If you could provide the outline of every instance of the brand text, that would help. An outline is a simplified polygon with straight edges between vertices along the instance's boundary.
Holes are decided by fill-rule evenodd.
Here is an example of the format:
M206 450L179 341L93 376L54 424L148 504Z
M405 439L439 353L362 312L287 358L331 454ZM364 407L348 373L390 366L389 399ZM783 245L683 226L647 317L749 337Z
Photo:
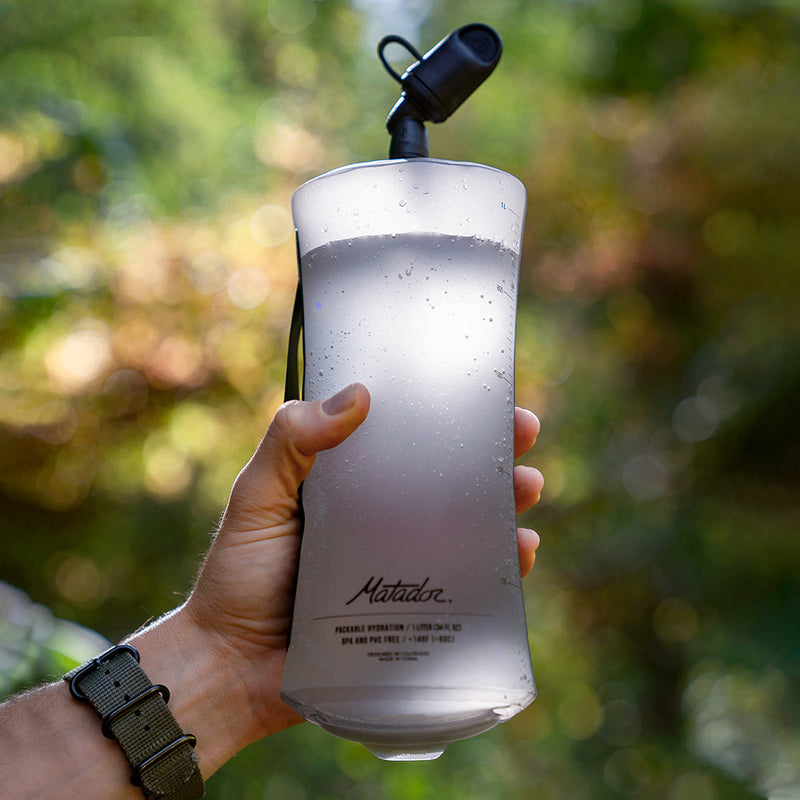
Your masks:
M444 596L444 588L428 588L430 578L426 577L421 583L406 583L399 580L391 583L385 581L383 577L371 576L364 585L346 604L349 605L361 597L367 598L370 604L381 603L427 603L431 602L440 603L452 602Z

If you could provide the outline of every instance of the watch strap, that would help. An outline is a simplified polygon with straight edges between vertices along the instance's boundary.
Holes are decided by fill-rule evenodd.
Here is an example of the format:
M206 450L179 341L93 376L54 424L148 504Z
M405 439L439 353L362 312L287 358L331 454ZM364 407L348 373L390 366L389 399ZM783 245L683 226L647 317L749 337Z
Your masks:
M152 683L139 665L139 653L130 645L124 644L112 648L66 675L73 698L90 704L102 719L102 733L117 741L132 767L131 783L141 787L147 800L196 800L204 795L203 782L194 748L195 737L183 732L168 707L169 691L163 686Z

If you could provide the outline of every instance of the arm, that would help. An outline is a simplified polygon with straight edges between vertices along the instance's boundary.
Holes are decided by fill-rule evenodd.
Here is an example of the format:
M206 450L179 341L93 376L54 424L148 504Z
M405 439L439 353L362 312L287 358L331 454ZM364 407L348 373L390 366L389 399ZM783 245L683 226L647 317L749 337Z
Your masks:
M257 451L236 480L222 521L191 595L182 606L127 640L140 651L142 667L153 682L165 684L172 692L169 707L182 729L197 736L196 750L205 780L246 745L303 720L279 699L301 530L298 490L319 451L334 447L350 435L367 416L370 399L365 387L357 383L324 402L292 402L280 407ZM141 800L142 792L129 784L130 768L117 744L101 736L99 720L90 708L72 699L66 684L61 681L13 698L0 706L0 785L13 800L69 797ZM537 502L543 479L535 468L517 466L514 473L518 512ZM540 425L532 413L517 409L515 432L517 457L533 446ZM539 537L532 531L519 529L520 559L524 575L532 568Z

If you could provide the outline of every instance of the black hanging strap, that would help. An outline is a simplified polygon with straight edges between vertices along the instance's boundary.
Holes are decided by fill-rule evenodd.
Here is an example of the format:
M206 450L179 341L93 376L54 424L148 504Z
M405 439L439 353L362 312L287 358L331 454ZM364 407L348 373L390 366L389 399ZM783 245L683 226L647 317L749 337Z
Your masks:
M284 402L291 400L301 400L301 393L299 367L299 356L300 340L303 329L303 304L302 283L299 276L290 326L286 370L284 398ZM297 238L297 256L298 270L300 264L299 239Z

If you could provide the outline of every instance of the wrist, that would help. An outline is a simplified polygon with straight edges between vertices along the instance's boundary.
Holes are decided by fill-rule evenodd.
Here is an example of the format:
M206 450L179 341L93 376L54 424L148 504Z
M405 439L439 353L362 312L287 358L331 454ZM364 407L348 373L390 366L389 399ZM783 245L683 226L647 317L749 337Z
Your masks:
M193 734L197 740L195 747L202 775L205 780L241 749L259 737L257 720L252 713L236 661L217 637L196 624L185 605L125 640L140 652L140 665L152 682L165 685L170 691L169 709L182 729Z

